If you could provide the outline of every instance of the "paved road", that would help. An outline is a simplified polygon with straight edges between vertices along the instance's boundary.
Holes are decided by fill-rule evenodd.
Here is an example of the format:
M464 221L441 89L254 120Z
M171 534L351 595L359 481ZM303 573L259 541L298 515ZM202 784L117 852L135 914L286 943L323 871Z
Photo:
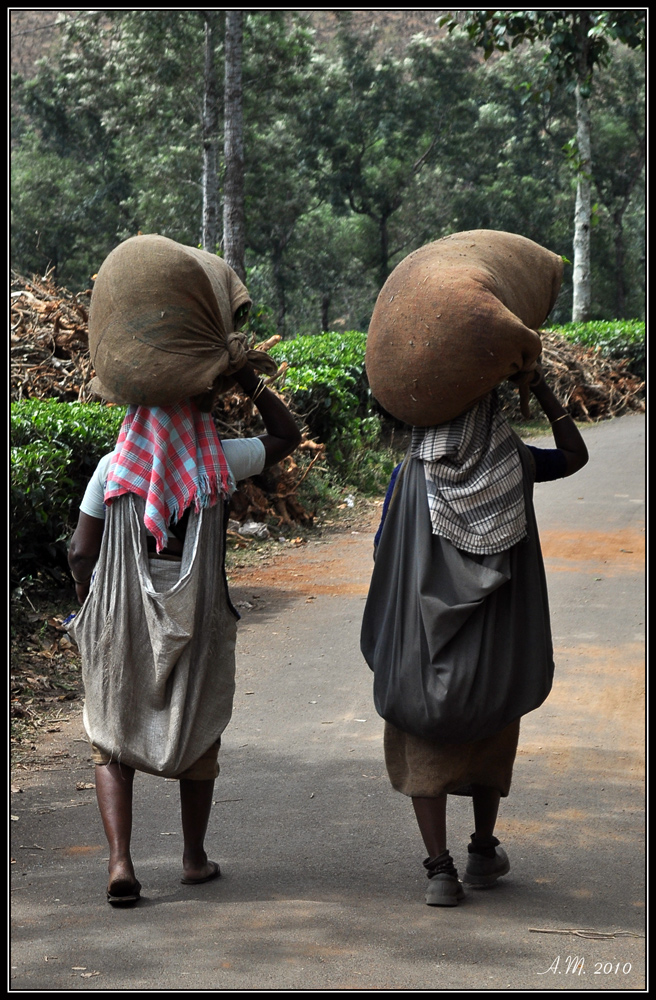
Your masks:
M524 720L512 792L502 804L498 830L511 858L511 872L493 891L471 891L458 909L428 908L424 903L423 851L407 799L390 790L382 760L382 724L372 708L370 675L358 651L359 624L371 566L371 531L345 535L283 555L272 565L240 573L232 586L233 599L243 606L238 652L238 690L233 721L226 734L208 841L225 874L217 882L193 888L179 884L180 837L176 783L138 774L135 788L134 856L145 897L135 910L113 911L103 898L107 851L92 789L76 790L76 783L94 781L78 717L67 726L62 747L43 770L16 775L23 791L13 796L11 991L249 991L424 990L464 991L645 990L644 741L644 416L630 415L585 430L591 463L574 478L536 487L536 503L550 588L557 666L555 689L543 707ZM468 801L456 798L449 802L450 848L462 866L471 823Z

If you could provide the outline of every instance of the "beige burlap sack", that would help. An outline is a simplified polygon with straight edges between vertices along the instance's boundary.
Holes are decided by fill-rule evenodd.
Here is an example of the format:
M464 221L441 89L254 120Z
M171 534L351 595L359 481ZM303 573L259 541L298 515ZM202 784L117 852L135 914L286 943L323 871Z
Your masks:
M89 325L90 354L96 375L89 387L92 392L110 402L156 406L174 405L184 399L228 386L227 379L248 360L259 371L271 376L278 370L275 361L263 352L248 349L246 336L238 331L236 314L246 315L251 302L248 292L233 270L217 256L158 235L141 235L122 242L104 261L96 278L90 304Z
M490 230L474 230L451 235L423 247L406 257L393 271L380 292L369 327L365 363L371 392L384 408L397 419L414 426L432 426L454 419L510 376L533 369L542 347L537 331L555 304L562 280L563 258L520 235Z

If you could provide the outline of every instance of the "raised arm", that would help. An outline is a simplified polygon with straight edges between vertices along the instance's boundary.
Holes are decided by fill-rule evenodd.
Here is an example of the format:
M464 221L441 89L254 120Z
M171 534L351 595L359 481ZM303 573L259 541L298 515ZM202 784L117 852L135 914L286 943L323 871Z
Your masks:
M301 433L293 416L279 397L269 389L263 387L263 383L251 365L248 363L234 374L234 378L248 396L249 395L257 407L264 423L267 433L261 437L266 453L265 468L275 464L293 452L301 440Z
M567 476L571 475L580 470L588 462L588 450L574 421L564 408L546 382L541 369L538 365L534 378L529 387L550 422L555 444L565 454L567 465Z

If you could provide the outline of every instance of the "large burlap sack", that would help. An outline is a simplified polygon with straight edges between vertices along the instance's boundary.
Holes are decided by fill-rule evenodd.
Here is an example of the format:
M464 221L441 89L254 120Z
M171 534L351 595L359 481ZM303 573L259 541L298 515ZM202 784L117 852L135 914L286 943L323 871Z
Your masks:
M451 235L422 247L405 258L389 276L379 295L369 327L365 361L371 392L383 407L397 419L413 426L432 426L449 421L472 406L508 377L533 370L542 348L538 332L554 305L562 282L563 258L520 235L490 230L472 230Z
M263 352L248 349L246 336L238 331L237 313L246 315L251 302L248 292L233 270L217 256L158 235L141 235L124 241L108 255L97 274L91 299L89 318L89 340L91 360L96 374L89 387L94 394L115 403L160 406L176 404L184 399L228 386L229 376L249 361L259 371L271 376L278 370L275 361Z

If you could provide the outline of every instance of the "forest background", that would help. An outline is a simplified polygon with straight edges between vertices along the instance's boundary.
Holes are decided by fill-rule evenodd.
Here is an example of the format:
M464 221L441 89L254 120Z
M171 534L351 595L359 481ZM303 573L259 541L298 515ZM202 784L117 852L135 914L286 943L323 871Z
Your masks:
M572 261L577 186L582 176L590 182L590 302L585 319L645 318L645 12L599 12L587 35L595 42L589 79L562 71L572 42L559 23L530 21L444 26L445 11L244 11L242 57L244 249L246 280L255 304L252 330L286 338L332 330L366 330L379 289L394 266L413 249L452 232L485 227L520 233ZM46 273L74 292L86 289L105 257L120 241L139 232L156 232L188 245L203 245L204 178L209 151L215 158L217 226L212 251L224 252L221 205L226 180L224 99L225 11L174 10L11 11L12 80L11 261L20 273ZM572 267L566 267L563 287L551 322L572 320ZM582 92L590 123L591 153L583 155L578 138L577 104ZM208 78L206 37L212 13L211 74ZM631 15L630 31L612 15ZM459 12L464 15L504 14L508 12Z

